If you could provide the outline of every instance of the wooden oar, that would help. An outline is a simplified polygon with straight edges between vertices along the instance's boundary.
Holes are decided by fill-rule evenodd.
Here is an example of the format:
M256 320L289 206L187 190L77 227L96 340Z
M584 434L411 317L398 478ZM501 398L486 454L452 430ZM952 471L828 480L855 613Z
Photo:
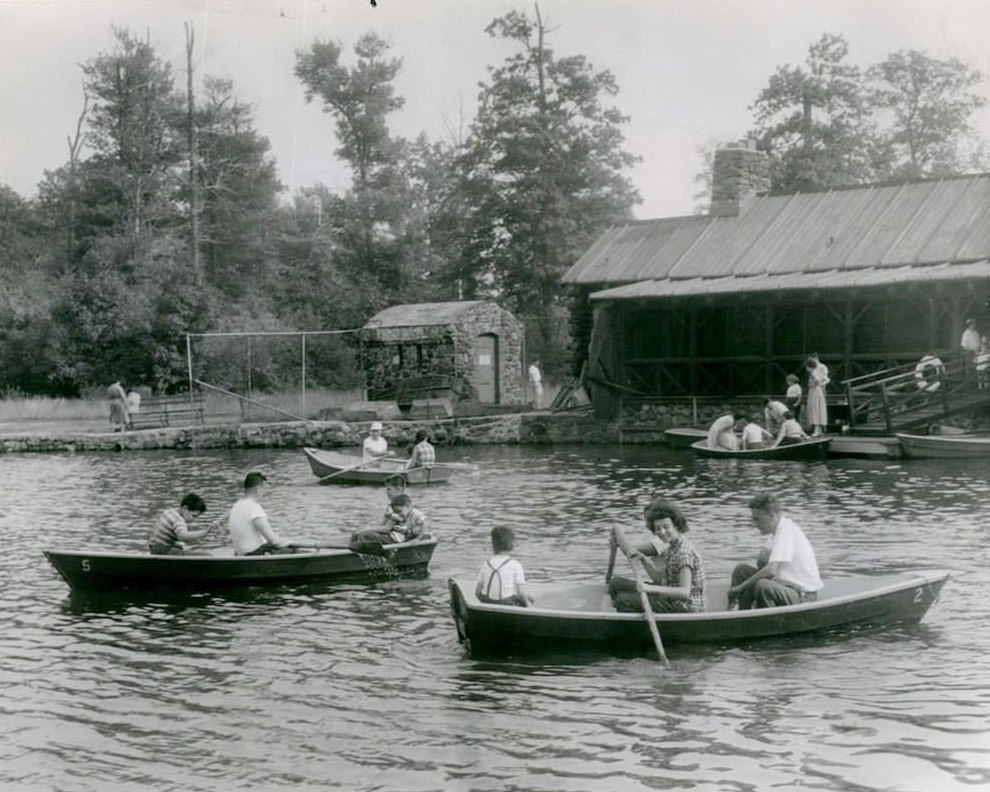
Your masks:
M379 457L362 463L341 469L325 476L320 477L317 483L323 483L323 482L345 473L356 471L360 469L374 465L381 461L381 458Z
M635 560L629 557L630 550L632 550L620 527L616 526L613 530L617 545L621 548L630 562L637 591L640 595L645 619L650 630L653 641L661 662L665 665L669 665L669 661L666 655L649 598L644 586L639 569Z

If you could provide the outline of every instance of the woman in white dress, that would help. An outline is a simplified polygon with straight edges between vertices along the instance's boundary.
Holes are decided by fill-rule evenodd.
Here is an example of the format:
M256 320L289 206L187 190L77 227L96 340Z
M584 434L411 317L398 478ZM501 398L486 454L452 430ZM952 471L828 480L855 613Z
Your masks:
M827 367L819 361L817 354L813 354L806 360L805 367L808 372L808 383L806 405L806 423L812 430L812 437L822 436L828 424L825 389L830 380Z

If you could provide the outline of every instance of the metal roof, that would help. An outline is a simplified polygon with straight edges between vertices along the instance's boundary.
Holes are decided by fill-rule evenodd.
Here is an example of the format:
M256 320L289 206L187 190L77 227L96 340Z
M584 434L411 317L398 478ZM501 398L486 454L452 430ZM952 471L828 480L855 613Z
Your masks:
M364 327L370 329L393 327L412 327L446 325L453 324L463 315L478 306L483 305L485 301L456 301L429 303L411 304L392 306L381 311L370 318Z
M645 280L767 276L976 261L990 258L990 174L900 184L831 190L823 192L757 196L747 203L740 217L693 216L630 222L610 227L563 276L566 283L615 284Z
M704 278L647 280L595 292L590 295L592 300L614 300L665 297L677 297L762 292L879 286L895 284L990 278L990 259L977 262L954 264L947 263L923 266L877 267L854 270L831 270L826 272L773 274Z

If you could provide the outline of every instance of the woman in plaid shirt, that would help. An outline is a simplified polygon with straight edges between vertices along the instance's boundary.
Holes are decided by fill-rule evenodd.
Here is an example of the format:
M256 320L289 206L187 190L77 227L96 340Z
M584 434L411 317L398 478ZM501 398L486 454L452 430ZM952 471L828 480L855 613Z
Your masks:
M644 510L646 525L652 535L650 544L634 548L629 554L630 562L640 562L652 582L662 591L650 591L649 597L652 608L660 612L702 612L705 608L705 576L701 557L684 534L688 529L687 520L675 505L663 499L655 499ZM642 611L642 605L634 580L615 576L608 587L617 611Z

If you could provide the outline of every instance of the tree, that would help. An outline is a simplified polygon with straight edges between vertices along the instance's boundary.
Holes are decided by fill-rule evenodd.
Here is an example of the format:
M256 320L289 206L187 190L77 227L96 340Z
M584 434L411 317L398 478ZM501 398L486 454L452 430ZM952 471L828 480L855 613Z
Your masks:
M889 119L879 136L879 147L882 152L885 175L891 178L914 178L945 175L966 171L972 164L966 152L967 145L975 146L974 131L970 121L973 112L986 104L986 99L970 90L983 80L983 75L955 58L939 60L914 50L902 50L866 70L870 81L869 98L874 111Z
M622 149L622 126L628 119L604 101L619 91L612 73L595 70L583 56L556 57L547 44L548 32L537 6L533 20L515 10L494 20L485 30L491 36L509 40L521 49L496 68L489 68L489 82L481 85L478 113L466 145L465 164L467 176L463 189L474 208L468 240L464 246L463 273L472 273L478 291L490 285L506 307L537 320L541 358L552 366L555 358L552 338L563 296L560 278L565 270L609 224L628 217L639 197L624 172L637 160Z
M402 141L393 139L388 131L387 116L402 107L405 100L395 95L393 81L401 68L401 60L385 57L389 44L375 34L369 33L360 37L354 48L358 63L351 68L341 64L342 46L336 43L315 41L308 52L297 52L295 72L305 87L307 102L319 97L325 111L336 118L337 154L352 168L353 186L342 208L348 216L338 255L339 263L355 273L373 272L387 294L399 293L407 276L397 239L403 231L405 187L399 166L404 148Z
M250 282L264 282L268 274L268 266L274 255L275 242L270 229L274 222L277 196L281 188L267 138L260 136L254 128L251 107L236 99L231 81L207 77L204 81L203 97L196 116L198 160L197 179L202 197L200 217L200 235L207 281L228 297L238 299L248 290Z
M858 183L870 180L870 151L863 143L870 137L859 68L847 62L848 45L844 37L826 34L810 47L804 67L783 66L778 68L751 107L757 125L753 133L759 144L770 156L772 188L781 191L807 190Z
M91 100L85 142L94 153L89 176L104 181L113 191L113 214L110 219L119 231L141 236L148 228L174 222L176 213L172 200L175 188L175 168L182 156L180 127L177 123L181 112L180 100L172 91L171 67L159 58L149 42L137 40L127 29L114 28L115 48L110 52L101 54L83 66L86 96Z

